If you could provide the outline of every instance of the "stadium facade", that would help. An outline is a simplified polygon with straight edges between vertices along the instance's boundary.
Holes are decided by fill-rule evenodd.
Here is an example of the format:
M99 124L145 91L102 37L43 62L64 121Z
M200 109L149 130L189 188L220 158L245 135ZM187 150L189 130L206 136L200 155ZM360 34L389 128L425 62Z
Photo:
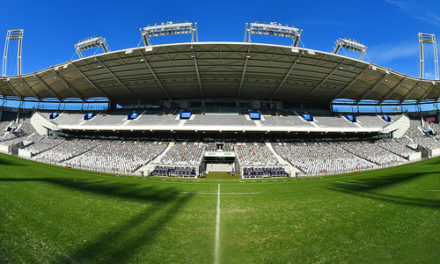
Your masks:
M168 176L199 177L208 172L216 171L239 173L245 178L264 177L287 177L367 170L404 163L440 155L438 108L412 114L403 113L402 103L415 100L416 104L437 102L440 94L439 81L411 77L377 65L337 54L297 47L245 42L191 42L140 47L104 53L64 63L33 73L0 78L0 92L4 101L18 100L20 105L16 110L2 105L0 150L23 157L64 166L128 174ZM360 113L359 106L368 100L375 102L368 107L388 105L393 109L382 115ZM348 106L354 101L359 113L335 113L332 105L338 100ZM53 110L27 109L24 105L29 102L50 103L56 105ZM83 105L96 103L107 104L106 111L87 109ZM77 111L62 109L61 104L82 105Z

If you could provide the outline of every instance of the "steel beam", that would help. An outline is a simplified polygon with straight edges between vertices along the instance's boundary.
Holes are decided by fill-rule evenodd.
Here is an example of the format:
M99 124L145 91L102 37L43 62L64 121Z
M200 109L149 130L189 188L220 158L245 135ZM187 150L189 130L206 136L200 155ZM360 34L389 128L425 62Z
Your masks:
M3 90L3 86L1 84L0 86L1 90L0 88L0 93L2 96L5 101L7 97Z
M53 69L52 69L55 74L57 79L59 79L64 86L79 98L83 101L85 100L85 96L81 94L78 90L68 83L61 74L57 72Z
M195 46L191 45L192 54L193 54L192 56L194 63L196 73L198 82L199 88L201 95L202 99L204 96L203 88L199 71L197 60L194 47Z
M432 83L431 87L428 88L428 89L422 96L419 100L419 102L420 102L426 99L426 98L431 92L435 86L435 83ZM432 99L434 99L433 97Z
M346 60L344 59L321 81L318 85L305 95L303 98L304 99L310 96L317 90L333 75L343 64Z
M284 77L272 94L271 93L270 99L272 100L273 98L279 91L287 80L293 70L299 61L302 55L303 55L303 51L300 53L299 53L297 57Z
M356 81L370 68L370 65L369 65L359 73L352 81L337 94L334 98L335 99L336 99L344 93L353 86Z
M17 89L15 89L15 87L9 82L11 81L5 80L4 81L7 85L13 92L16 96L20 98L20 100L23 100L23 96L19 93Z
M409 91L404 97L404 98L400 101L403 102L409 98L415 91L419 86L422 81L421 78Z
M157 83L166 95L168 99L171 99L171 96L170 96L168 91L164 86L153 69L145 56L143 55L141 50L140 49L138 50L141 57L147 67L155 79Z
M71 65L76 69L85 80L87 80L91 86L105 97L109 99L111 99L106 93L91 81L77 66L72 63L73 64L69 64Z
M359 96L356 100L359 101L363 99L365 99L366 96L368 96L375 91L378 86L386 79L387 74L385 73L380 79L376 81L372 87L364 92L363 94Z
M124 88L128 91L136 98L138 98L138 94L137 96L136 93L123 83L108 67L102 62L101 61L98 57L95 57L95 59L109 74L111 76Z
M251 45L249 45L248 48L245 59L245 61L241 77L239 85L237 92L237 97L239 97L240 96L246 72L249 58L250 58L250 53Z
M41 98L27 83L22 77L20 77L21 83L36 99L40 100Z
M380 101L383 102L385 100L389 99L389 97L391 97L401 86L407 79L405 76L404 78L395 85L388 93L384 95Z
M49 91L50 94L54 97L58 99L58 101L61 101L61 97L45 82L42 78L35 74L34 77L35 78L37 78L40 83L45 89Z

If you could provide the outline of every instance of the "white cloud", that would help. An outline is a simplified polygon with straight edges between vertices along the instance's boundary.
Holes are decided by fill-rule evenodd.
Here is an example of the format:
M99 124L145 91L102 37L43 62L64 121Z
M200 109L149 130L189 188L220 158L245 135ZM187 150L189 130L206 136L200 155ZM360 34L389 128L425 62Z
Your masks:
M410 41L405 42L390 44L378 46L369 47L367 54L369 59L374 63L380 64L387 63L394 61L394 60L412 58L417 58L419 53L419 49L417 41Z
M386 3L397 6L400 10L406 13L414 18L425 22L433 25L440 28L440 15L434 13L431 11L439 8L438 3L432 3L434 2L427 3L427 1L413 1L391 0L385 0Z

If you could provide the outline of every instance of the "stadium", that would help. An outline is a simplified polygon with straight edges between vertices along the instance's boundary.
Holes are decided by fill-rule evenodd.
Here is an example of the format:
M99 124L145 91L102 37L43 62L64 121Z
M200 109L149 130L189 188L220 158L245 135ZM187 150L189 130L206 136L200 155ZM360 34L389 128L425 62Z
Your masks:
M0 243L0 261L7 263L133 263L194 262L198 263L287 262L325 263L358 262L431 262L437 253L439 243L439 189L438 165L440 153L438 100L440 93L440 81L409 76L363 60L367 47L353 39L339 38L333 53L300 47L302 30L276 23L246 23L245 42L198 42L197 24L188 22L167 22L140 29L143 43L140 47L110 51L104 38L96 35L74 45L79 58L27 74L21 74L21 54L18 55L18 74L0 77L0 92L2 97L0 151L7 154L0 157L2 198L0 207L3 215ZM251 34L292 38L292 46L251 42ZM192 38L189 42L152 45L149 38L186 33ZM8 31L7 41L22 41L23 30ZM419 35L422 44L436 44L433 35ZM98 47L103 49L101 53L83 57L83 51ZM342 48L360 55L356 57L340 54Z

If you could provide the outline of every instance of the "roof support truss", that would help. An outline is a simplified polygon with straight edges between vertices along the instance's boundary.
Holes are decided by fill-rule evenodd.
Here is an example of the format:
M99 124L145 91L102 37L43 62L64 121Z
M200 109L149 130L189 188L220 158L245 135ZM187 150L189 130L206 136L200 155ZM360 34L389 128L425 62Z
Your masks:
M50 94L54 97L58 99L58 101L61 101L61 97L48 85L47 84L41 77L35 74L34 76L47 91L49 91Z
M416 90L419 86L422 81L421 82L421 78L409 91L404 97L404 98L400 101L403 102L408 99L408 98L412 96L412 95Z
M138 96L116 76L101 60L97 57L95 57L95 59L109 74L111 76L116 80L119 84L120 85L128 91L135 97L137 98Z
M376 90L379 86L386 78L387 74L385 73L381 78L376 81L370 89L368 89L362 94L357 98L357 101L364 99Z
M279 91L287 80L293 70L299 61L303 53L302 51L297 57L284 77L277 87L272 93L270 99L272 100L273 98Z
M435 82L433 82L431 86L429 88L423 95L420 99L419 101L422 101L426 99L427 97L431 92L435 86Z
M355 82L368 70L370 66L369 65L359 73L353 80L336 95L335 95L334 99L336 99L338 98L354 85Z
M380 101L383 102L385 100L389 99L401 86L407 79L405 76L404 78L397 83L388 93L384 95Z
M168 99L172 99L171 98L168 91L164 86L151 66L147 60L147 58L143 55L141 50L139 48L139 53L142 59L153 76L157 83L166 95Z
M27 83L24 79L20 77L21 83L33 96L39 100L42 98L27 84Z
M106 98L111 99L106 93L91 81L79 68L72 63L73 64L69 64L71 65L78 71L83 78L87 80L91 86L105 97L108 97Z
M204 92L203 88L199 71L196 55L195 50L193 45L191 45L192 53L193 54L192 56L194 63L196 74L198 82L199 88L201 95L201 97L204 97Z
M85 100L85 99L84 95L80 94L80 92L72 86L66 81L62 75L54 70L53 71L55 74L57 79L60 80L63 85L74 94L83 101Z
M246 73L248 62L250 58L250 51L251 47L249 44L248 48L247 53L246 55L244 64L242 74L240 80L239 86L237 92L237 97L240 96L242 88L244 82L244 78Z
M11 81L6 80L5 81L7 85L13 92L16 96L20 98L20 100L23 100L23 97L18 91L10 82Z
M323 79L320 83L304 96L303 98L306 98L310 96L320 88L335 72L342 66L345 61L345 59L344 59Z

